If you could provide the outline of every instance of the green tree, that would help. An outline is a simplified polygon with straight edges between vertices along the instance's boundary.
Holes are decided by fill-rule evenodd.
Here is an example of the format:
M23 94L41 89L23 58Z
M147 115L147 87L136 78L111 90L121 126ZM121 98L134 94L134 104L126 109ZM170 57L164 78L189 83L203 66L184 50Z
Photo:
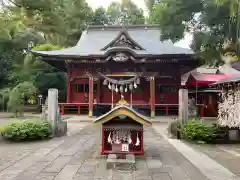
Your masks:
M240 4L240 1L238 0L231 0L230 2L227 0L216 0L216 2L218 5L222 5L226 3L228 3L230 8L230 14L231 18L236 18L240 9L239 10L240 6L239 8Z
M30 45L32 45L44 42L43 37L37 32L32 29L27 27L26 23L25 12L22 8L18 11L13 13L8 9L3 9L0 15L0 22L3 22L3 26L0 27L0 32L5 32L4 36L0 37L0 68L2 69L0 75L1 84L0 85L0 89L6 85L11 86L12 82L12 78L11 73L15 66L19 66L23 62L26 51ZM16 78L19 75L17 74Z
M9 97L8 106L9 111L13 112L15 115L16 116L23 116L23 107L25 103L25 100L34 94L36 94L37 90L33 84L29 82L24 82L19 84L11 90Z
M230 22L230 9L229 5L232 0L227 0L222 5L217 6L215 0L209 0L205 1L199 0L177 0L179 1L171 0L166 1L161 1L154 5L150 18L150 22L159 24L161 32L161 40L170 39L174 42L181 40L184 36L186 32L193 34L193 39L191 47L197 54L204 59L206 63L212 64L221 63L222 61L221 57L226 51L224 44L226 39L231 39L235 38L236 34L236 22ZM231 49L235 49L232 46Z
M92 21L92 25L106 25L110 24L108 15L106 11L107 10L102 7L100 7L96 9L93 14Z
M116 2L112 2L109 6L107 10L108 15L109 19L109 23L112 24L128 25L131 24L144 24L145 22L145 18L143 14L143 10L138 8L139 7L130 0L122 0L122 2L120 3Z
M9 88L4 88L0 90L0 106L2 111L6 111L7 109L7 103L9 99L9 95L11 91Z
M24 9L26 13L27 22L27 26L35 29L36 31L41 33L44 37L46 42L53 44L64 46L69 46L75 44L79 38L82 32L91 21L92 13L92 9L88 5L85 0L78 0L80 1L73 0L40 0L37 2L34 0L6 0L7 4L4 6L7 8L13 13L14 13L20 9ZM10 7L9 4L13 4Z
M66 91L66 74L63 72L51 66L44 62L38 57L34 56L30 53L28 54L27 54L24 60L24 63L22 67L22 71L21 71L24 77L21 78L26 80L33 83L34 86L38 89L39 93L40 93L46 96L48 91L48 89L53 88L59 89L61 91ZM40 51L47 51L63 49L59 46L57 46L50 44L42 44L33 48L33 50Z
M144 0L145 4L148 9L148 10L150 14L153 8L155 3L157 3L157 0Z

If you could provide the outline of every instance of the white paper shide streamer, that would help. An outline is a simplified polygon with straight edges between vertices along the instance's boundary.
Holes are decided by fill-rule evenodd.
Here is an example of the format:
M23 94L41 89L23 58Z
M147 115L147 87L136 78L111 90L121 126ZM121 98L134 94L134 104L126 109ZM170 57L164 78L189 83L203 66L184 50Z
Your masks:
M112 144L111 133L110 131L108 138L108 143Z
M223 90L221 94L220 93L221 102L219 102L218 111L218 124L221 126L232 128L236 128L234 127L240 128L240 89L238 88L236 89L230 89L227 91Z
M137 139L135 145L135 146L139 146L140 144L140 142L139 137L137 132Z

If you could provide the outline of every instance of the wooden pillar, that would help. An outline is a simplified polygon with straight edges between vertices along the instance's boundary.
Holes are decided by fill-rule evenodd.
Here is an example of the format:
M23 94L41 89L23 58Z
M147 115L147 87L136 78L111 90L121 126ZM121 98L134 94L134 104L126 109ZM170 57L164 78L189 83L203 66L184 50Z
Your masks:
M99 78L97 82L97 93L96 91L97 97L97 103L100 103L101 87L101 79Z
M69 65L67 65L67 103L70 103L71 101L71 69Z
M89 77L89 117L92 117L93 115L93 77Z
M188 120L188 90L186 89L179 89L179 119L182 123L183 124L187 122Z
M155 116L155 77L151 77L150 80L150 103L151 117L154 118Z

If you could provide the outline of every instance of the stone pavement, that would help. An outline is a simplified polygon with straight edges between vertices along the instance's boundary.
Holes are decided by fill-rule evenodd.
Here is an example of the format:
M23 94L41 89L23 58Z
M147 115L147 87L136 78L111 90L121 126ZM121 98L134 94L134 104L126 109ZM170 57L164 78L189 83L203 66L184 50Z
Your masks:
M191 144L187 142L184 143L186 144L194 149L202 152L217 162L225 167L233 173L239 177L240 177L240 167L239 169L240 163L240 146L239 144L227 145L220 145L198 144Z
M207 177L212 180L218 180L222 179L227 180L240 180L239 173L240 172L239 165L240 165L239 158L240 154L233 150L231 150L232 145L227 148L226 146L213 145L195 144L191 144L187 142L169 138L166 131L167 124L159 123L154 125L154 128L171 144L180 152ZM239 147L237 144L235 147Z
M83 180L146 180L207 180L207 178L171 145L152 128L146 128L144 142L145 140L145 156L136 158L136 171L128 171L106 170L106 158L100 156L100 135L99 127L91 125L84 127L81 131L77 131L76 124L69 123L70 128L74 126L75 128L69 136L63 137L41 142L15 143L0 142L0 180ZM79 129L83 127L82 125Z

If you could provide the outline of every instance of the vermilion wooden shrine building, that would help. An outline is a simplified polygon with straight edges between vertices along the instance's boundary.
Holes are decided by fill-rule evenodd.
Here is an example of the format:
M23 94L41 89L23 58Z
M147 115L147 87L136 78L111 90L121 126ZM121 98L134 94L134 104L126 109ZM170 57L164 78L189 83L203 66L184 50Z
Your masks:
M62 114L75 110L79 115L83 108L88 108L90 117L92 115L94 106L97 106L101 113L108 111L120 100L121 93L131 106L138 108L139 111L143 110L153 117L155 116L155 109L157 113L163 111L167 115L173 113L177 114L178 106L178 91L181 85L181 76L198 66L197 61L193 57L191 50L174 46L171 41L160 41L160 32L158 26L152 25L134 25L125 27L119 26L92 26L83 32L81 37L76 46L60 50L50 51L33 51L34 54L42 57L45 62L63 71L67 72L68 77L67 92L67 102L61 105L61 110Z

